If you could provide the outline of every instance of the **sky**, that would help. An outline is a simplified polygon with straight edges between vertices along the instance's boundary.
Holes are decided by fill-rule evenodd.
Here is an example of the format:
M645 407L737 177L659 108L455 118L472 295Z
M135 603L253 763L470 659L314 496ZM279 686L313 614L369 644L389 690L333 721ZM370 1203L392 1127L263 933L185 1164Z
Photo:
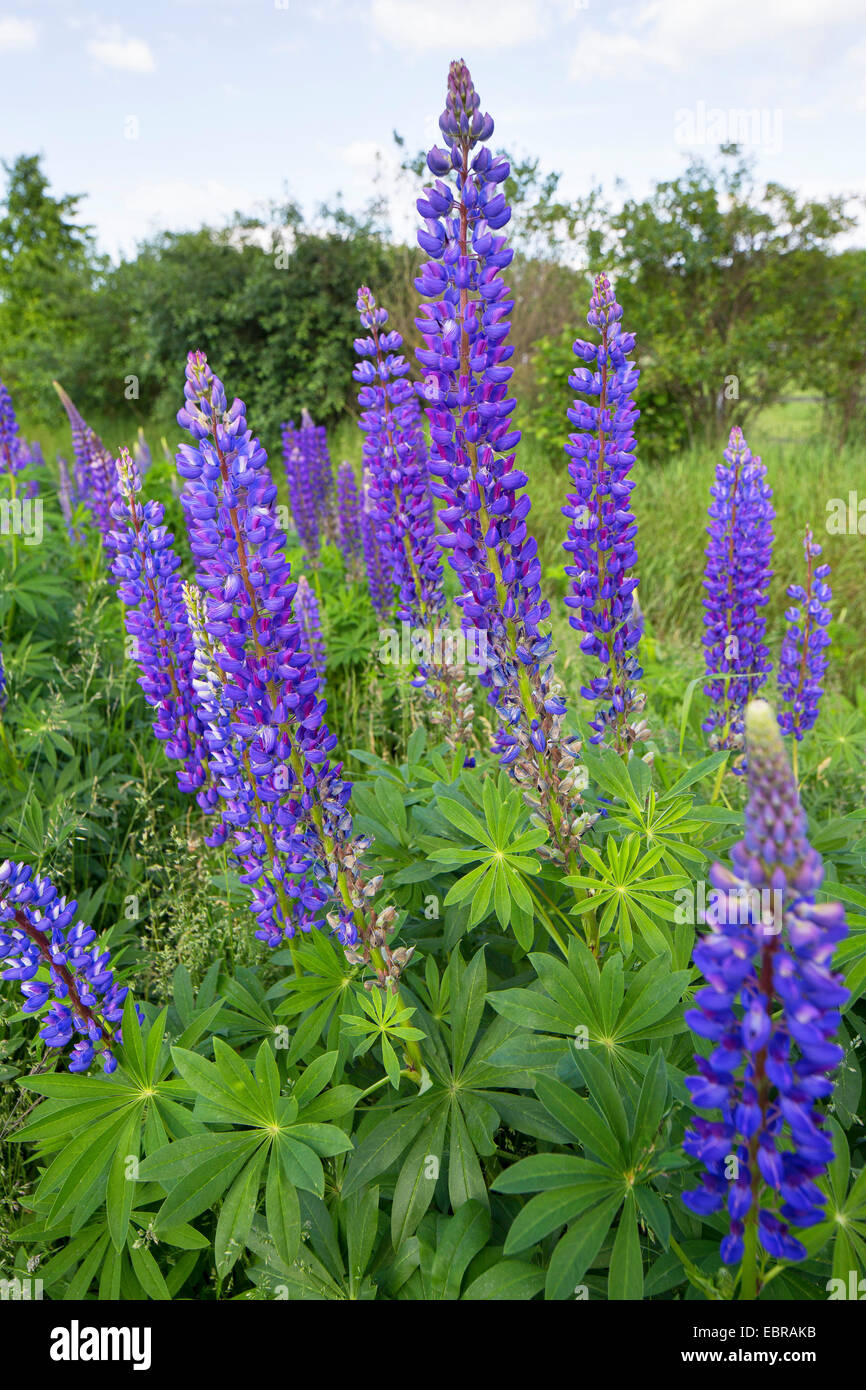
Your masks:
M722 140L740 138L755 159L758 174L818 200L839 191L866 197L866 0L436 0L106 0L93 6L66 0L0 0L0 158L40 152L55 193L84 193L83 219L94 226L101 249L118 258L155 231L222 223L236 210L256 216L272 201L292 197L309 213L340 190L350 208L361 208L376 186L389 198L395 234L408 239L415 221L410 188L399 179L392 131L398 130L412 152L435 141L450 58L464 57L502 145L561 173L563 190L572 196L622 180L629 196L645 196L655 181L681 173L690 154L709 158ZM863 223L852 239L866 243Z

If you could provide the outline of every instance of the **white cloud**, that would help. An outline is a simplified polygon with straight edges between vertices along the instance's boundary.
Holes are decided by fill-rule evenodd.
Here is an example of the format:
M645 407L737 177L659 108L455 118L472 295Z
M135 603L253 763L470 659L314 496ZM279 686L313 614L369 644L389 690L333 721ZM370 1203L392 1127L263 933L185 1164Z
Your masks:
M28 20L23 20L13 16L0 16L0 53L5 52L26 50L35 47L37 40L37 29L35 24Z
M149 73L155 69L155 61L151 49L145 40L132 37L124 37L119 30L115 29L99 37L89 40L86 46L87 51L99 65L118 70L141 73Z
M438 4L425 0L371 0L370 19L376 32L396 47L422 50L439 49L470 50L474 46L506 48L533 41L548 33L552 11L574 8L557 0L501 0L438 0Z
M779 50L807 43L817 49L827 43L828 31L863 20L863 0L760 0L702 0L698 6L691 0L646 0L636 8L612 12L611 29L590 28L581 34L571 62L572 76L586 79L639 74L653 67L685 71L698 61L771 49L778 58Z

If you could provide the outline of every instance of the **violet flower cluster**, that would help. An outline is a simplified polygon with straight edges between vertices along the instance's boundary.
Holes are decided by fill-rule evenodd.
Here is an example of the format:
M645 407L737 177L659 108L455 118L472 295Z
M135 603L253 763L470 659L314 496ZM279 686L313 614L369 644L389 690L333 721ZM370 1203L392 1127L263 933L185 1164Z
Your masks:
M391 568L391 555L382 545L374 516L370 481L365 479L361 500L359 519L362 549L369 593L374 610L381 619L386 620L393 618L395 602L395 589Z
M118 1065L111 1047L121 1040L119 1025L128 988L115 982L108 951L99 951L94 930L76 917L77 903L59 896L51 881L34 875L30 866L6 860L0 867L0 960L6 964L0 979L19 982L25 1014L43 1013L40 1037L47 1047L61 1049L72 1043L68 1064L71 1072L85 1072L98 1054L108 1074ZM48 979L36 979L41 971Z
M702 725L714 749L743 750L743 709L765 681L772 665L764 638L773 538L772 494L761 459L752 455L740 428L734 427L711 489L704 584L705 666L709 678L703 689L715 704Z
M409 376L409 366L400 351L404 340L397 330L387 331L388 310L377 306L369 287L360 287L356 304L367 336L355 339L354 345L360 359L352 375L359 384L360 428L364 434L363 459L368 480L367 502L397 595L396 618L432 632L445 604L440 556L435 537L433 504L427 477L427 450L422 428L419 402Z
M714 891L706 917L712 929L696 944L692 958L708 983L695 996L695 1008L685 1014L689 1026L712 1045L708 1056L696 1056L698 1074L687 1082L695 1108L719 1112L721 1119L695 1118L683 1147L703 1164L701 1187L683 1194L688 1209L703 1216L727 1208L731 1226L720 1247L725 1264L743 1258L746 1223L756 1221L759 1244L774 1259L803 1260L807 1251L788 1226L807 1227L823 1220L824 1195L816 1183L833 1157L833 1147L820 1106L834 1091L829 1074L844 1056L835 1040L847 991L831 965L835 948L847 932L841 903L816 903L823 876L822 858L807 842L807 825L776 720L765 700L751 701L744 712L749 781L744 838L731 849L733 872L717 862L709 874Z
M142 484L137 465L124 447L118 460L119 497L111 509L114 526L105 543L112 556L112 572L118 583L118 595L125 606L125 625L132 642L132 655L141 671L138 682L156 715L153 730L170 759L182 763L176 774L180 791L195 794L204 811L212 810L217 798L208 783L206 751L196 708L191 676L193 649L179 578L180 559L173 549L173 535L164 526L164 507L153 499L142 504L138 499Z
M436 517L446 530L438 539L459 579L463 629L475 634L475 650L486 648L486 668L479 677L499 718L495 744L503 764L510 767L562 853L579 832L573 791L574 751L560 730L566 707L552 676L552 639L544 627L551 608L540 592L541 562L527 523L531 503L524 491L528 476L516 466L514 450L521 436L511 420L516 400L508 395L513 348L507 344L513 302L501 274L514 257L501 230L511 217L502 187L510 167L484 145L493 133L493 118L480 112L480 101L465 63L451 63L445 108L439 123L448 148L432 147L426 161L435 180L416 205L425 223L417 238L429 257L414 285L425 300L416 323L426 345L416 354L426 376L417 389L426 402L431 434L431 492L443 503Z
M324 686L326 662L326 649L322 633L320 612L318 598L303 574L298 580L295 598L295 609L299 625L309 653L313 668Z
M333 504L333 475L325 428L314 424L308 412L304 410L300 429L291 420L282 426L283 457L288 486L290 508L298 537L310 563L317 566L322 537L328 541L336 538Z
M595 281L587 322L599 334L599 344L576 340L572 349L582 364L568 379L572 389L592 398L593 404L577 399L566 414L576 428L565 447L570 457L569 474L575 489L562 513L570 520L564 548L572 558L565 571L573 580L564 604L570 609L569 624L584 635L580 650L599 661L603 672L581 689L582 696L596 705L591 742L599 743L611 730L615 747L622 753L649 734L644 722L630 724L630 719L645 708L645 697L636 687L643 674L637 653L643 625L636 602L637 578L630 572L637 563L637 525L631 507L635 440L634 426L639 414L633 398L640 370L627 359L635 345L635 334L622 332L622 312L606 276L598 275Z
M4 383L0 379L0 472L13 477L31 462L31 456L20 435L19 426L10 394Z
M354 582L361 578L362 547L359 493L352 465L347 461L343 461L337 471L336 489L337 495L337 532L338 544L345 566L347 577Z
M86 502L95 524L104 540L108 538L112 525L111 507L117 498L117 473L114 459L101 440L83 418L68 395L58 383L54 382L55 389L66 411L70 423L75 464L75 478L79 497Z
M276 490L269 473L265 451L247 427L244 404L236 399L229 408L221 382L211 372L202 353L189 354L185 406L177 418L195 440L180 447L176 464L187 485L182 496L203 604L196 610L194 595L187 594L195 652L194 683L209 752L210 770L223 805L223 820L209 843L223 843L230 834L258 923L257 936L271 945L315 925L338 884L341 848L349 856L353 822L346 808L351 788L329 757L337 744L325 721L326 706L306 642L291 612L296 590L285 555L285 538L276 521ZM337 921L342 941L355 940L354 915L347 907Z
M778 689L780 705L779 723L784 734L793 734L797 742L815 725L823 689L823 681L829 662L827 650L831 642L827 629L832 617L829 605L833 594L827 581L831 567L826 564L815 565L814 561L822 555L822 547L813 540L811 530L806 531L804 546L807 573L805 585L788 586L787 595L796 604L786 611L787 627L781 648L778 678Z

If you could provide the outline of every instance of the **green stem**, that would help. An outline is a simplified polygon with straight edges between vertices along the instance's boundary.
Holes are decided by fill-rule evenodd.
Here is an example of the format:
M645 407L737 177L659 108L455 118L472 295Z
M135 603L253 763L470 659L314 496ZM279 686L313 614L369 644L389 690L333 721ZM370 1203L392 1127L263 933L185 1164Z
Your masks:
M753 1205L746 1220L744 1235L744 1253L741 1268L740 1291L740 1300L754 1301L757 1297L758 1252L757 1210Z

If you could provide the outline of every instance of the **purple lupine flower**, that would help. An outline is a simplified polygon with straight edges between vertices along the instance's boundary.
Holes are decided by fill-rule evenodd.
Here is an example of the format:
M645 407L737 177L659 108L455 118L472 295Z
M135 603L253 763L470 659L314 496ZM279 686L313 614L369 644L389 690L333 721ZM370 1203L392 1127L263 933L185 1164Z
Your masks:
M829 663L826 650L831 643L827 630L832 615L828 605L833 595L827 581L831 566L824 564L815 566L814 562L822 553L822 547L813 540L811 529L807 529L804 542L807 574L805 585L788 586L787 595L798 605L785 611L788 625L781 649L778 679L779 700L783 707L779 715L779 724L784 734L792 734L798 742L816 723L819 703L823 692L823 679Z
M124 447L118 460L119 498L112 506L113 528L105 542L113 557L112 572L118 583L118 595L125 606L125 625L132 642L132 654L142 673L138 682L156 715L152 731L164 745L167 756L183 765L176 771L179 790L195 794L203 810L212 810L217 798L208 785L206 751L197 712L191 678L193 648L179 579L180 559L173 549L173 535L164 527L164 506L154 499L141 504L137 497L142 485L137 465Z
M696 1056L699 1075L687 1081L695 1108L720 1112L721 1120L695 1119L683 1146L704 1165L700 1188L683 1194L687 1207L697 1214L710 1214L727 1205L731 1228L722 1242L722 1261L733 1264L743 1258L745 1223L756 1222L759 1243L773 1258L804 1259L806 1251L787 1226L808 1227L823 1219L824 1195L815 1183L833 1157L833 1146L818 1104L833 1093L829 1074L844 1056L835 1040L847 991L830 966L836 946L847 932L841 903L815 903L824 872L821 857L808 843L806 820L775 717L765 700L750 701L744 715L749 782L744 838L731 849L733 872L717 862L709 873L714 892L705 918L712 928L695 946L692 958L707 982L685 1018L692 1030L714 1045L709 1057ZM731 1179L731 1156L737 1159Z
M337 539L334 499L334 476L325 426L316 425L307 409L303 407L301 419L302 448L308 461L308 465L313 503L319 529L327 541L332 542Z
M0 379L0 472L13 476L20 472L31 460L27 449L20 436L18 423L10 394L4 383Z
M187 514L198 582L205 593L205 608L196 619L197 694L212 690L204 709L211 769L225 805L222 826L231 835L253 897L252 909L259 920L258 937L273 945L293 935L299 919L307 930L332 894L337 875L335 847L351 838L351 818L345 808L351 790L329 758L337 743L325 724L326 705L299 626L291 617L295 591L275 510L276 490L269 475L265 451L247 428L243 403L236 399L229 409L221 382L211 374L202 354L189 354L187 404L177 419L193 436L196 444L180 446L177 469L187 482L182 501ZM339 921L342 939L352 941L354 930L351 919Z
M297 617L314 670L324 686L326 662L326 650L322 633L318 598L303 574L298 580L295 598L295 609Z
M709 734L712 749L743 749L743 709L764 683L772 666L764 639L773 535L772 493L761 458L753 456L740 429L734 426L722 462L717 465L710 507L704 583L705 664L709 679L703 688L715 705L701 727ZM741 762L734 770L743 771Z
M383 550L373 512L370 481L367 476L363 487L359 519L363 554L370 598L375 612L383 620L392 618L395 598L393 581L391 573L391 553Z
M93 946L97 933L81 920L75 921L78 903L61 898L49 880L34 875L30 866L6 860L0 867L0 959L6 963L0 979L18 982L24 999L23 1012L36 1014L46 1006L40 1037L48 1048L64 1048L75 1038L68 1063L71 1072L85 1072L97 1054L101 1057L104 1071L110 1074L118 1064L111 1049L115 1041L121 1041L119 1024L128 987L115 983L109 953ZM41 970L48 970L48 982L35 978ZM140 1022L144 1014L137 1008Z
M353 468L347 460L339 466L337 473L337 523L338 543L344 562L348 578L354 582L361 578L362 545L359 495Z
M359 288L357 304L362 325L370 336L355 339L354 347L360 358L352 374L360 386L358 397L362 410L358 424L364 433L363 458L369 483L367 497L380 545L387 555L397 598L396 617L418 628L434 630L445 602L440 561L435 535L433 506L427 478L427 451L422 429L419 402L408 376L409 366L400 352L403 337L396 331L384 331L389 311L377 306L369 288Z
M73 522L73 514L79 500L69 469L66 459L58 454L57 458L58 470L58 499L68 536L71 541L78 542L81 538Z
M426 401L431 435L431 492L444 503L436 518L446 529L438 539L458 577L463 626L486 650L486 669L479 677L499 718L496 747L502 761L523 781L528 799L538 793L539 811L560 854L580 829L572 817L577 801L563 783L573 770L574 753L560 731L566 706L552 677L552 639L544 626L551 610L540 589L541 565L535 540L527 531L530 498L523 490L528 478L516 465L514 451L520 437L510 418L516 402L507 394L514 348L506 344L513 301L501 274L514 257L500 231L511 217L502 188L510 167L483 144L493 134L493 118L483 114L466 65L461 61L450 64L446 109L439 122L449 149L431 148L426 162L435 180L416 205L425 223L417 238L430 257L414 284L423 298L434 301L423 305L416 323L426 345L416 354L426 376L418 391Z
M595 281L587 323L599 333L600 344L576 340L572 349L582 364L568 379L572 389L598 400L596 405L576 399L567 416L576 428L565 447L571 458L568 471L575 488L562 512L570 521L564 548L573 558L564 570L573 580L566 602L571 627L585 634L580 650L599 661L604 671L580 691L597 709L591 742L601 742L610 728L615 746L621 754L648 732L644 723L629 725L630 716L643 710L646 698L634 687L643 675L638 654L642 625L635 603L638 579L628 572L637 564L637 527L631 507L634 426L639 414L632 400L640 370L627 359L635 344L635 334L622 332L622 313L606 276L598 275Z
M55 381L54 386L70 421L75 462L76 485L81 498L87 503L94 521L103 538L107 538L111 528L111 508L117 497L117 472L115 462L110 452L80 414L63 388Z
M290 420L282 426L283 456L288 486L289 502L296 531L309 563L315 567L319 562L320 538L316 480L313 473L313 459L310 451L314 441L310 431L298 430Z

